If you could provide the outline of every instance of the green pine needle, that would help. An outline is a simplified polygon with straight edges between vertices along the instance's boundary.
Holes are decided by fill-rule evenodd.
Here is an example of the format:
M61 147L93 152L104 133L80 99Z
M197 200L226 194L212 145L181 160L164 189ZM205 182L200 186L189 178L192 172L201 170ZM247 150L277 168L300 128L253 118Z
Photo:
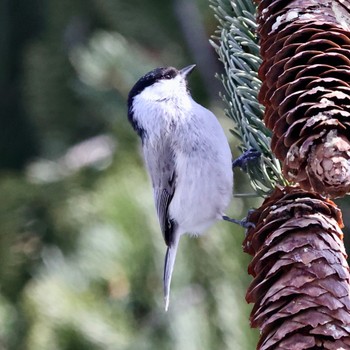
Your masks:
M253 147L262 153L261 162L248 167L248 172L252 186L259 195L265 196L278 184L287 184L282 175L280 162L275 158L270 148L271 131L267 129L263 122L264 107L258 101L258 95L261 85L261 81L258 76L258 71L261 61L256 33L257 26L255 18L256 8L251 0L211 0L215 15L219 23L217 31L210 42L216 51L220 60L224 64L225 74L218 75L226 91L221 96L228 107L225 111L226 115L235 122L235 127L231 132L241 140L240 148L242 152Z

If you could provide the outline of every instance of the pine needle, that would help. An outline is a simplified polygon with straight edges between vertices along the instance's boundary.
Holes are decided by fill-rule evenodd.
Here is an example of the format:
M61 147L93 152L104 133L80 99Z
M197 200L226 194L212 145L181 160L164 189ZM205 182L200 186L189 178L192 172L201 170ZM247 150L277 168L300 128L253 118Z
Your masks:
M261 82L258 76L258 71L261 61L256 33L257 26L255 18L256 7L251 0L211 0L211 6L215 12L215 16L219 22L218 29L210 42L216 51L225 69L225 74L218 75L226 92L220 95L227 106L226 115L234 121L235 127L231 132L241 140L240 148L242 152L253 147L262 153L261 162L248 166L248 173L253 188L260 196L266 196L278 184L286 184L286 180L282 176L280 163L272 153L270 147L271 131L267 129L263 122L264 107L258 101L258 93L261 86Z

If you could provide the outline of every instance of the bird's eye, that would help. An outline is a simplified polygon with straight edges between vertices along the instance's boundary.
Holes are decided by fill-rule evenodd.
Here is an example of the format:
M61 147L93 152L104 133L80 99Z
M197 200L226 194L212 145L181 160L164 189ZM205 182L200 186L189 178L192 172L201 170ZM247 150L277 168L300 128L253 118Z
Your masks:
M167 79L171 79L172 77L170 73L168 73L164 75L164 78Z

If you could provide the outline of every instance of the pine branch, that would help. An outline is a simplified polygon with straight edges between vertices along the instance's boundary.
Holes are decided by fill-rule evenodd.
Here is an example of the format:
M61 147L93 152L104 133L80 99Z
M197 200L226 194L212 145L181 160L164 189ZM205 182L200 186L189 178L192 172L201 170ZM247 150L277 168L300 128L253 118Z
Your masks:
M249 1L212 0L212 6L219 24L218 29L211 42L225 68L225 73L219 76L226 91L222 98L228 107L225 112L235 123L235 127L231 132L242 142L240 147L242 151L253 148L261 152L263 156L260 164L253 165L248 168L248 172L253 188L261 195L265 195L273 189L276 184L285 184L286 182L281 173L280 163L271 152L270 147L271 132L265 126L263 120L264 107L258 101L258 95L261 85L261 81L258 76L258 71L261 61L256 35L255 6Z

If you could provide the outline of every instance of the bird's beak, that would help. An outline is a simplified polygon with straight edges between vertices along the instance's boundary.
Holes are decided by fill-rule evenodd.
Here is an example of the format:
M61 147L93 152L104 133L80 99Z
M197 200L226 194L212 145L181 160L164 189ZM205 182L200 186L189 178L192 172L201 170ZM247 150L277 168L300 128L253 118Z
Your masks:
M185 78L193 71L196 66L195 64L191 65L190 65L184 68L179 71L181 76Z

